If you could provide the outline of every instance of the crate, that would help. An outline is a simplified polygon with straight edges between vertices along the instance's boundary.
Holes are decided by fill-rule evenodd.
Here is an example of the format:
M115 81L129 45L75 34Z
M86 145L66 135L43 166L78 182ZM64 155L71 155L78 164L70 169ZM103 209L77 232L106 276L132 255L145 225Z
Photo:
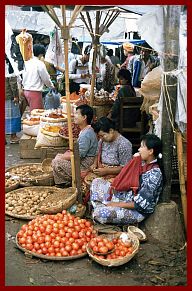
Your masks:
M36 142L36 137L29 136L25 134L23 134L20 139L19 147L20 151L20 158L23 159L40 159L41 157L41 149L34 149Z

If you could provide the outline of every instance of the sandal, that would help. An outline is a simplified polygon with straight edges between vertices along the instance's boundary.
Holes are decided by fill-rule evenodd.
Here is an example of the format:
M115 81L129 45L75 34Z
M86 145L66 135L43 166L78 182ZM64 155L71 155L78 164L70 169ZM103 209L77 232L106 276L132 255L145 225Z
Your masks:
M19 144L20 139L15 139L11 140L10 138L10 144Z

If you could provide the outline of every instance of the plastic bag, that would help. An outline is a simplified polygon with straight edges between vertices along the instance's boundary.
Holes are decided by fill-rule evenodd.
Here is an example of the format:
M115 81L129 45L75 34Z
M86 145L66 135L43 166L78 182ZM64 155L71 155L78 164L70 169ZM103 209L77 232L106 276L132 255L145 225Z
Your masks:
M49 109L56 109L60 107L60 100L61 94L56 91L57 90L51 89L50 90L47 94L46 94L44 103L44 107L46 110Z

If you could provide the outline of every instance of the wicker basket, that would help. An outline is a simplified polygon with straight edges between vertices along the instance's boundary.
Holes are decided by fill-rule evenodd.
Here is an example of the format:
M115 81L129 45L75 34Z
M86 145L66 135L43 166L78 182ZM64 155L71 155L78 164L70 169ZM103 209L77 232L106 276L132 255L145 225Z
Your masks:
M93 173L88 173L84 179L85 184L88 186L90 186L92 182L95 178L99 178L99 176Z
M26 254L28 254L32 256L32 257L36 257L42 259L50 260L55 261L72 260L84 257L87 255L87 252L77 255L73 256L60 257L54 256L48 256L41 254L37 254L39 253L32 252L26 249L21 246L20 245L18 241L17 234L16 237L16 244L18 248L19 249L25 253Z
M5 204L6 204L9 198L8 195L12 195L13 198L14 195L14 200L17 200L18 201L21 196L26 194L29 191L33 191L35 197L36 191L38 195L42 199L43 194L47 193L47 195L51 195L54 193L59 196L62 191L61 189L55 187L51 187L39 186L38 187L34 186L35 187L30 187L22 189L22 188L17 189L10 192L6 194L5 199ZM15 218L30 220L35 218L36 216L41 214L37 206L40 201L40 198L39 201L36 201L36 210L32 213L24 213L20 214L19 212L14 213L12 212L8 209L6 209L5 214ZM30 206L31 210L35 205L33 202ZM32 202L32 198L33 196L31 196L31 200L29 197L28 201ZM14 204L15 210L17 205ZM11 197L12 201L14 201L13 200Z
M58 194L53 194L48 197L43 201L39 204L39 209L42 213L47 214L52 214L60 212L65 209L67 209L72 206L75 202L77 198L77 189L72 187L68 187L70 188L62 189L61 192Z
M86 247L88 255L95 261L100 264L104 266L112 267L115 266L119 266L124 264L130 261L135 255L138 252L139 248L139 241L137 237L136 236L129 233L129 238L131 239L133 247L133 251L132 254L129 254L122 258L112 259L106 259L98 258L98 257L94 255L93 251L90 249L88 245ZM123 233L121 232L118 233L101 235L101 237L104 237L110 240L111 240L114 238L119 238L119 236Z
M22 176L19 177L21 177L20 181L20 185L21 187L38 186L50 186L54 185L54 183L53 172L48 172L46 173L42 171L42 174L39 176L33 177L35 178L27 177L26 179ZM32 163L34 164L27 163L23 163L25 164L20 164L15 166L9 167L6 171L6 173L10 172L12 170L17 168L22 167L33 165L34 166L35 164L38 168L40 165L42 169L42 164L40 163ZM19 176L18 174L16 175ZM45 176L42 176L43 175Z
M42 169L43 171L48 173L53 171L52 164L52 159L50 158L46 158L48 159L44 159L42 162Z
M127 232L136 236L139 240L140 241L146 241L147 239L146 234L140 229L139 228L132 225L132 226L130 225L129 227L128 225Z

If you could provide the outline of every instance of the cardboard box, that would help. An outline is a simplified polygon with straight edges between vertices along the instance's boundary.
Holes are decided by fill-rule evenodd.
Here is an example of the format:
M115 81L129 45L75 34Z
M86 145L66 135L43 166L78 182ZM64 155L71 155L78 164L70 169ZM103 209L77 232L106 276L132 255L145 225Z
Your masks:
M19 150L20 148L20 158L23 159L41 159L41 149L34 149L36 142L36 137L29 136L25 134L24 133L20 139Z

